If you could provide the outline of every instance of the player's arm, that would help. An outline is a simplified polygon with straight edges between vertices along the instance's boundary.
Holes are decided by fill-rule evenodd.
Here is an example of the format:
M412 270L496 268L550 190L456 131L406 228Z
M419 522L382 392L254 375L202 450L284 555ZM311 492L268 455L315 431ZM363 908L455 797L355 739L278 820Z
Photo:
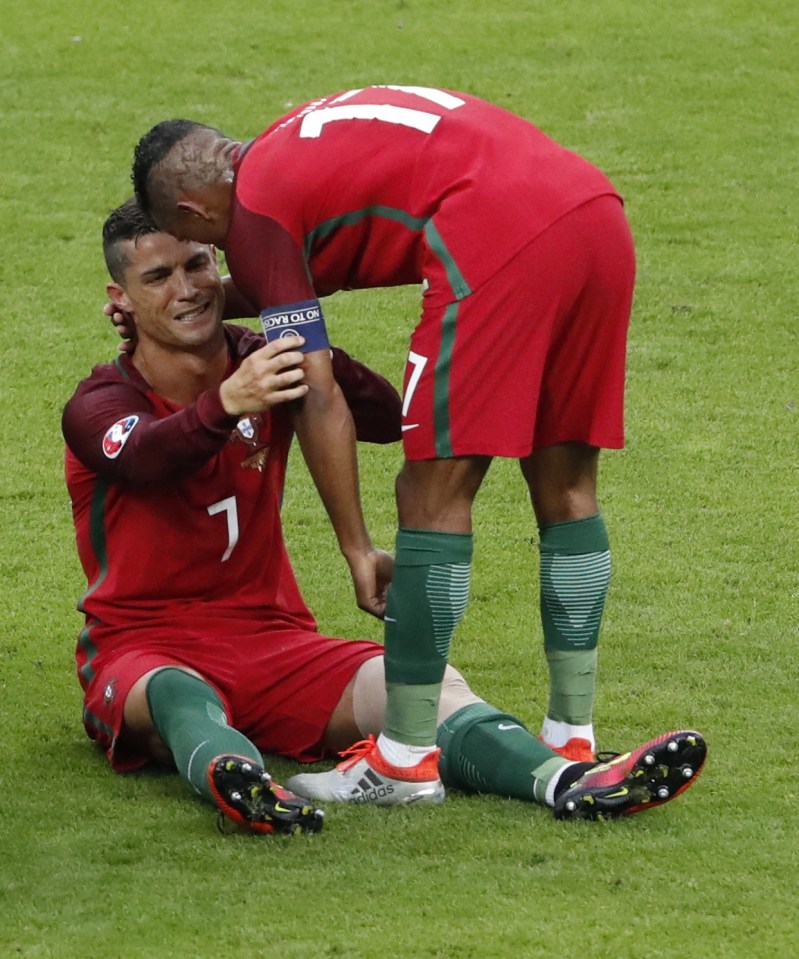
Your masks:
M62 418L62 431L68 446L83 464L109 480L139 486L162 483L181 479L199 470L227 441L238 419L224 410L217 390L210 390L200 395L195 403L165 418L159 418L145 395L131 384L91 379L81 385L66 406Z
M308 394L293 408L294 425L306 463L334 528L341 551L349 565L359 607L379 617L384 615L387 590L391 575L391 558L372 544L363 517L360 499L354 423L345 399L334 377L329 352L324 349L306 355L304 366Z
M258 305L266 341L277 341L291 331L303 335L304 371L308 393L293 408L294 425L308 468L332 523L341 550L350 567L359 607L378 616L383 616L391 563L389 556L373 547L364 521L360 501L353 418L333 374L330 351L322 310L316 295L302 249L285 228L269 216L247 208L237 201L234 205L232 223L226 239L226 256L238 289L247 300Z
M158 484L179 480L196 472L224 446L242 413L260 411L301 398L307 391L300 366L303 356L294 348L303 341L292 338L265 345L242 361L239 367L220 386L201 393L193 403L165 417L158 417L145 393L133 381L110 369L83 382L65 408L62 418L62 430L68 446L83 464L108 479L134 486Z

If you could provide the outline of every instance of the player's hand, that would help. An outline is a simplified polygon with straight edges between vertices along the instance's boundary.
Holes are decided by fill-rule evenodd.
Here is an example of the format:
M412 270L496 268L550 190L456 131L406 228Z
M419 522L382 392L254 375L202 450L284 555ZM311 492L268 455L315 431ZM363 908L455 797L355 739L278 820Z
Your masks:
M103 309L104 315L110 319L116 331L122 340L118 347L120 352L132 353L135 349L137 336L136 332L135 321L132 315L123 310L116 304L111 302L106 304Z
M391 555L374 547L369 550L347 555L356 595L357 605L363 610L378 618L383 619L385 615L387 593L393 571L393 559Z
M304 382L305 374L302 366L305 355L298 351L305 341L301 336L282 337L267 344L244 359L239 368L220 386L220 397L225 411L231 415L259 412L276 405L301 398L308 392L309 387Z

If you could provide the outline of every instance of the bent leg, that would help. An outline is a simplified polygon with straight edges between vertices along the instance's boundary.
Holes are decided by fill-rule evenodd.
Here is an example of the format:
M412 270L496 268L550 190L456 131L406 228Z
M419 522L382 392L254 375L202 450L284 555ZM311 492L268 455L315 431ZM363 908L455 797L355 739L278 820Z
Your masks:
M611 573L609 544L604 522L598 508L596 493L599 449L581 444L567 443L538 450L520 464L528 485L540 532L540 606L545 649L550 675L550 698L543 730L544 739L555 748L564 747L569 740L585 740L587 753L595 748L592 720L596 683L598 636Z
M571 784L584 770L582 765L573 767L529 732L519 720L487 703L473 692L464 677L449 664L444 675L439 706L437 744L440 748L439 771L443 783L468 792L492 794L553 805L557 792ZM332 716L326 732L326 742L341 751L363 737L377 734L383 729L386 703L383 657L376 657L364 663L350 682ZM289 787L313 798L330 798L332 782L336 783L340 774L334 770L328 773L304 775L290 781ZM569 773L560 778L568 766Z
M208 782L208 769L212 760L221 755L231 754L246 757L261 767L262 755L247 738L228 724L224 705L216 690L198 674L183 667L167 667L149 671L133 685L125 701L123 736L148 749L155 759L162 761L170 754L181 774L204 799L216 803Z

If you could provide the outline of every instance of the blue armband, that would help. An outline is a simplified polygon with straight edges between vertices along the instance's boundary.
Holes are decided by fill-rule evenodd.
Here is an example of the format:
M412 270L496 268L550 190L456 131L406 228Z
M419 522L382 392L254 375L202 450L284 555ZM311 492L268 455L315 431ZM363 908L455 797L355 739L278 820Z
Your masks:
M261 311L260 315L265 341L270 342L285 336L297 334L305 337L305 343L300 352L306 353L329 348L329 341L327 336L323 314L318 300L312 299L293 304L267 308Z

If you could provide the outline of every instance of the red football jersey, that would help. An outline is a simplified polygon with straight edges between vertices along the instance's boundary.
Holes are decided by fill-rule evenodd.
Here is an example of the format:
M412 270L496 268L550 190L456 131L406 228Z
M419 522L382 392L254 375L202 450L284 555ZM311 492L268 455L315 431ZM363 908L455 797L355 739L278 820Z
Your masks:
M467 295L513 257L515 253L563 215L595 196L616 193L608 178L584 159L560 146L527 121L470 95L423 87L375 86L336 94L299 107L242 148L236 162L235 199L225 247L228 265L239 288L261 308L292 303L304 307L311 298L344 289L426 282L428 302L449 302Z
M114 363L97 367L78 388L64 410L63 429L67 443L66 479L72 503L78 550L89 586L78 606L87 617L77 648L79 674L84 685L93 677L92 658L127 642L135 644L136 628L162 625L224 629L225 619L253 620L313 631L317 626L299 591L284 545L279 513L292 427L284 409L239 418L226 415L215 389L206 392L184 409L155 394L125 355ZM359 434L377 442L399 438L399 397L388 382L336 350L333 370L351 406ZM244 328L225 326L233 366L263 343L263 338Z

